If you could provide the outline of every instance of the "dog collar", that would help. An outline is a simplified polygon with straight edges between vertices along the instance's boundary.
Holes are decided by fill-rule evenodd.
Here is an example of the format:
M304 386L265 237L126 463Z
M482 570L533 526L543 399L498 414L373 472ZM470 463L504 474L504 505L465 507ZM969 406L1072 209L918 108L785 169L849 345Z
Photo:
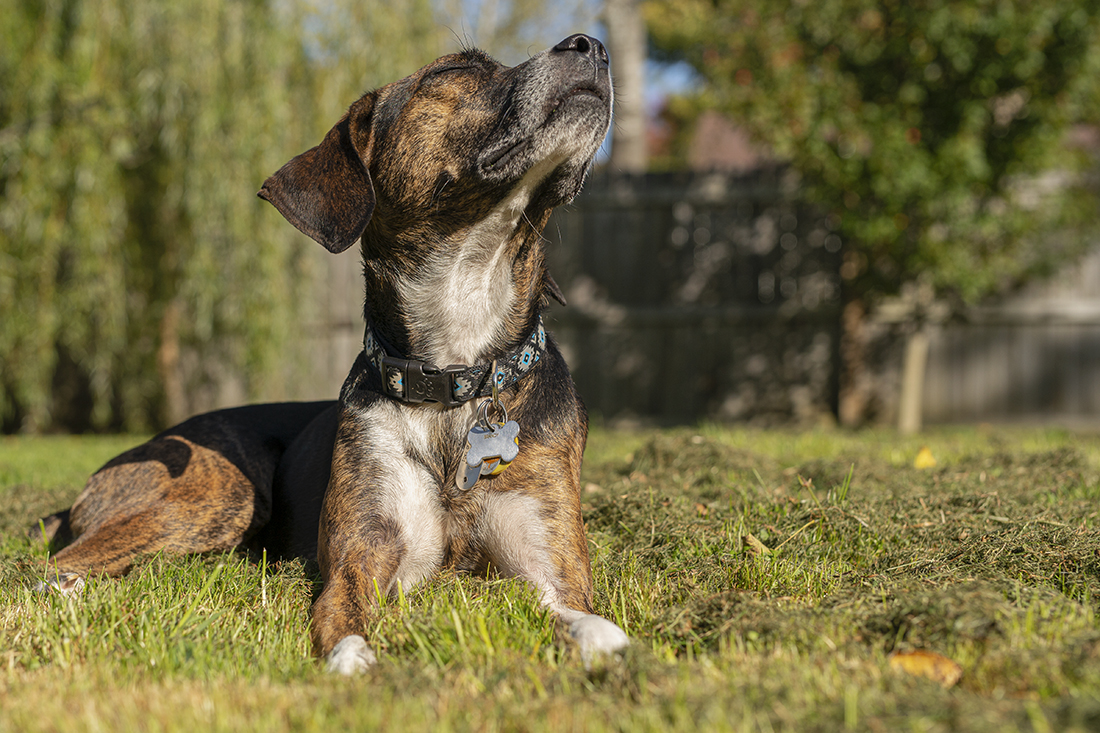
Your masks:
M402 358L368 323L365 333L364 352L367 360L381 377L382 392L390 397L410 403L433 401L451 407L460 405L472 399L491 395L494 379L498 390L502 391L509 388L525 375L539 362L546 350L546 335L540 314L534 331L516 348L495 360L496 372L492 380L488 377L493 371L493 362L474 365L450 365L442 369L426 362Z

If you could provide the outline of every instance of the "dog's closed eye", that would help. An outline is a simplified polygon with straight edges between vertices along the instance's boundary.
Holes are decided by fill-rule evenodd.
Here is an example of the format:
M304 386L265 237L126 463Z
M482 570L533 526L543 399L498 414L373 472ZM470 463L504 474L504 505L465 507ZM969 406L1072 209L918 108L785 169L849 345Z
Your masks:
M473 68L468 65L450 65L452 66L447 66L436 69L431 72L431 76L434 77L441 76L453 72L467 70Z

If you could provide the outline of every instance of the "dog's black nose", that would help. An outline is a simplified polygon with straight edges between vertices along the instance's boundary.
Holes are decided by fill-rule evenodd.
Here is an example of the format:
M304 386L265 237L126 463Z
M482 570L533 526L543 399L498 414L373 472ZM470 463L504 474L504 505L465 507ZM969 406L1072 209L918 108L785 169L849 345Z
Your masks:
M603 44L596 38L583 34L575 34L568 37L553 47L552 51L561 53L568 52L576 52L588 58L598 67L605 68L609 67L609 56Z

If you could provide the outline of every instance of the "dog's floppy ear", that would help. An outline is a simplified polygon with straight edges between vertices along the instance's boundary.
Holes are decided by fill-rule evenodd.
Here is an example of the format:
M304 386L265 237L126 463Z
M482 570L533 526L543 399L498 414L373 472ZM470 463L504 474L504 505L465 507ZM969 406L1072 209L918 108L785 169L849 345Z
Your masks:
M372 182L367 167L369 160L370 122L374 95L368 95L356 102L347 113L328 133L319 145L295 157L265 181L258 195L275 206L290 223L334 253L343 252L360 238L371 217L376 201Z

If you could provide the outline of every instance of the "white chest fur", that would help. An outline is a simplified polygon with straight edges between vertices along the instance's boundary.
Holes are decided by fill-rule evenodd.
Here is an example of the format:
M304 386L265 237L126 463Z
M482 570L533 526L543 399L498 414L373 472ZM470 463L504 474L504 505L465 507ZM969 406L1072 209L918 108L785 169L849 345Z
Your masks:
M451 364L470 364L479 361L485 350L499 335L519 299L513 288L513 240L524 212L538 186L562 161L562 157L554 156L531 169L504 200L481 221L463 232L456 247L442 247L417 276L399 283L400 297L410 310L419 332L425 334L424 360L442 367Z

